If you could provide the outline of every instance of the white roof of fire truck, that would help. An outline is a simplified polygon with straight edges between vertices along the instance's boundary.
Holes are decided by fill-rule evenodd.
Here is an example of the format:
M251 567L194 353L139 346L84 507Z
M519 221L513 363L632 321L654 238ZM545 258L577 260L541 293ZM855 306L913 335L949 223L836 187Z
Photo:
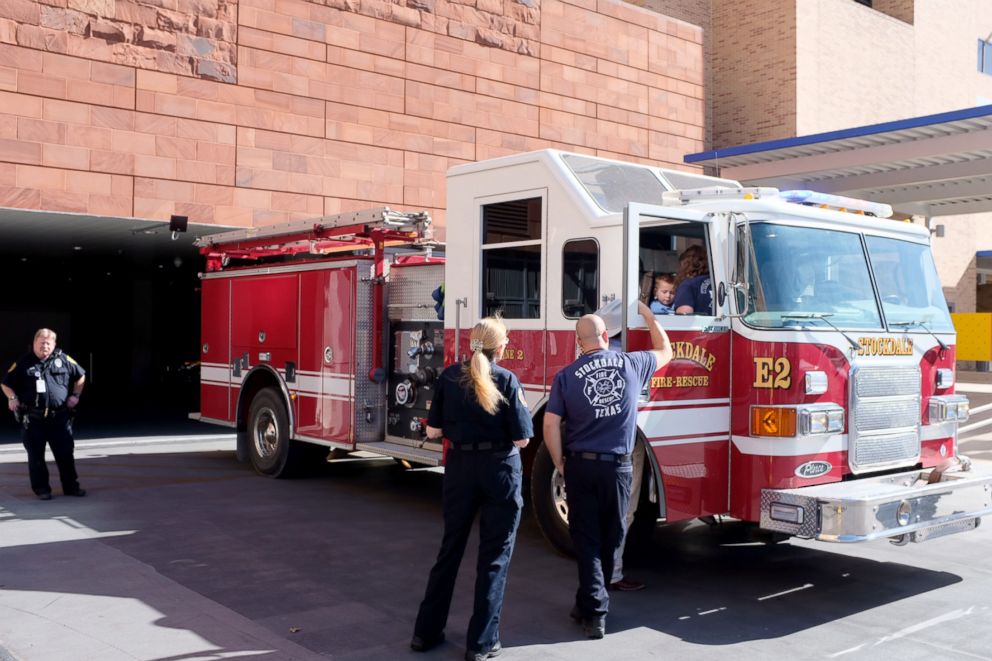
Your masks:
M510 176L513 171L528 166L538 166L566 194L579 213L579 218L569 216L570 224L584 219L589 226L621 225L624 207L631 202L681 208L698 213L700 217L710 213L741 212L756 220L786 217L865 231L907 234L925 238L930 236L926 227L889 219L893 212L888 205L807 191L779 191L773 188L744 188L736 181L687 172L550 149L545 149L456 166L448 171L449 193L457 180L485 176L485 188L493 189L493 177ZM536 187L542 184L532 178L528 181Z

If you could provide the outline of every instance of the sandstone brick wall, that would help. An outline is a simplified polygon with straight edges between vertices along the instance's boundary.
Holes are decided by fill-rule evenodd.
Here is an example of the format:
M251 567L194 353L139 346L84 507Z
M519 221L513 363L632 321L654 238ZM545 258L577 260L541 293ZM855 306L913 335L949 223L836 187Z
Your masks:
M248 226L381 205L430 209L443 226L444 175L450 165L549 146L682 168L682 155L701 149L703 138L702 32L698 27L614 0L190 0L3 0L0 4L0 206L162 219L175 212L195 222Z
M698 27L702 30L703 38L704 102L704 141L703 150L712 149L713 121L713 50L712 7L714 0L628 0L632 4L640 6Z

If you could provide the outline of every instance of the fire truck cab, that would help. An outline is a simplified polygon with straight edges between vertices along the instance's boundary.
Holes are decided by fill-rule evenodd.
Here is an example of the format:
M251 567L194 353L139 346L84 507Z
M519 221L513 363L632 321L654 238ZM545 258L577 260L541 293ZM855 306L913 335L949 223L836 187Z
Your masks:
M202 417L238 428L240 451L262 473L281 475L307 442L341 451L368 450L416 464L441 465L445 447L426 441L422 429L437 371L467 355L471 325L488 314L502 314L511 336L502 364L520 377L538 430L554 375L575 358L575 319L609 305L620 310L616 341L628 351L649 347L648 334L635 310L637 300L650 300L655 278L667 274L690 290L676 298L676 313L656 316L673 342L674 360L654 375L638 409L639 441L646 451L645 488L656 518L669 522L725 514L778 533L848 543L889 537L903 544L975 528L992 507L992 476L979 475L957 450L957 425L968 417L968 399L955 393L955 338L924 228L890 219L887 206L801 191L743 188L734 181L560 151L544 150L454 167L449 171L445 260L433 258L429 222L423 215L382 212L216 235L200 240L209 265L203 283ZM538 438L527 451L533 507L543 533L561 551L569 548L565 486ZM384 258L391 242L429 250L419 257Z

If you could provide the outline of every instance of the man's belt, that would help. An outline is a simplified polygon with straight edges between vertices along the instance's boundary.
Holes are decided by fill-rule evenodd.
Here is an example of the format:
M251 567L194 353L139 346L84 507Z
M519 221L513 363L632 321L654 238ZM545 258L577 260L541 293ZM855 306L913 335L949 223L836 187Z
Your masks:
M626 464L631 463L631 454L600 453L588 451L566 451L566 457L588 460L612 462L618 464Z
M472 452L473 451L493 451L508 450L513 447L513 443L491 442L477 442L475 443L452 443L451 448L460 451Z
M62 407L50 408L29 408L23 414L30 419L39 419L54 418L55 416L68 410L68 407L60 406Z

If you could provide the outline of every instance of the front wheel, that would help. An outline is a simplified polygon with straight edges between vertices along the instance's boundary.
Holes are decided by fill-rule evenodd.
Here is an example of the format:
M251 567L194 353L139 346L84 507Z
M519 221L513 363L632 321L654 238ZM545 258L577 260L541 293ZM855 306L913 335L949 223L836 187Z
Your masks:
M538 449L534 458L531 475L531 501L539 527L545 537L558 552L570 556L575 554L568 526L568 509L564 477L556 468L545 445L542 444Z

